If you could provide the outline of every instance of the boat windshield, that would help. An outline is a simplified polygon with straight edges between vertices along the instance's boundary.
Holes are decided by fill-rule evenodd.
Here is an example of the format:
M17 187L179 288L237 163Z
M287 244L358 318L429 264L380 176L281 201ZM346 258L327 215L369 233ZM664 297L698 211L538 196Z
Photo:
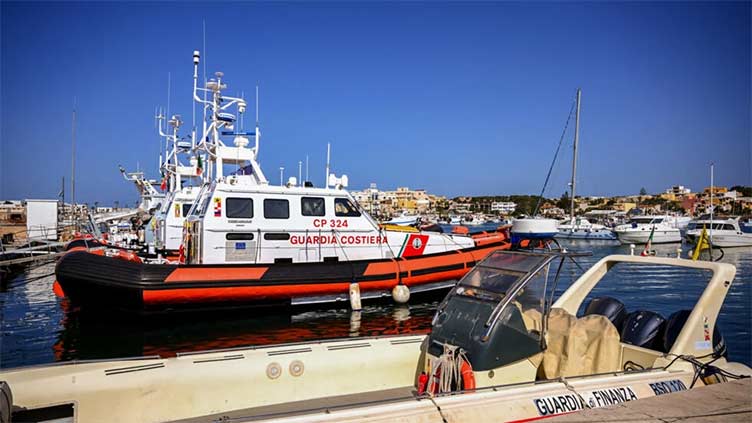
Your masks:
M439 346L447 343L463 348L473 362L474 367L482 370L494 368L515 362L538 353L542 348L543 319L545 294L550 284L550 263L559 256L547 253L510 251L498 251L487 257L462 279L439 308L431 334L431 354L441 355Z
M529 253L517 253L497 251L481 262L458 283L465 288L460 294L470 296L478 294L491 300L500 300L531 272L550 259L548 255Z

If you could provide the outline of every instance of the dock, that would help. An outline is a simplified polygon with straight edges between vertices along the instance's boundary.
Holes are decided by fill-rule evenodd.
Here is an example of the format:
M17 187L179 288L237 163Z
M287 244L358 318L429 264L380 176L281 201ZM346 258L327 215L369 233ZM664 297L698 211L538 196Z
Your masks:
M645 422L656 423L679 422L703 423L718 422L752 422L752 379L747 378L728 382L706 386L682 392L674 393L608 407L588 410L556 417L546 420L553 423L574 422Z

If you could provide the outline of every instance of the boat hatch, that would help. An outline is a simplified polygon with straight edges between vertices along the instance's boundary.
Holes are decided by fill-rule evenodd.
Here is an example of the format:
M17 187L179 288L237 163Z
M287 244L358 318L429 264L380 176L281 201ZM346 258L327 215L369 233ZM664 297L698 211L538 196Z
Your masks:
M556 259L564 260L570 254L542 252L500 251L492 254L481 262L461 280L440 306L435 317L429 345L429 353L439 357L445 345L457 346L464 350L476 371L488 370L509 364L543 351L542 334L544 330L542 317L545 313L546 292L552 287L554 278L549 269L552 262ZM560 264L555 264L553 274Z

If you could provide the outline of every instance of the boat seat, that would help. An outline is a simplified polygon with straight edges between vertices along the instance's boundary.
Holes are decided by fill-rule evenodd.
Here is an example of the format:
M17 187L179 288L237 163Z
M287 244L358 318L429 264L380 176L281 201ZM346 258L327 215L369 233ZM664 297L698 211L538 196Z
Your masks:
M562 309L554 308L549 315L546 335L547 347L543 354L543 359L540 374L543 378L550 379L595 374L616 371L620 371L620 353L621 349L619 332L609 319L601 315L587 315L579 319Z

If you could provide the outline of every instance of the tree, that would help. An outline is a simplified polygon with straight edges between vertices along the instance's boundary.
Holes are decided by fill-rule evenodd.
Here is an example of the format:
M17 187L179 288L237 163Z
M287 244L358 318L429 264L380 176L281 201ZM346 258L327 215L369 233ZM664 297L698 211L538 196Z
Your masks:
M639 194L640 196L644 196L647 195L647 192L645 188L643 186L640 190Z
M565 191L561 197L557 202L556 205L560 208L566 211L570 206L570 200L569 196L568 191Z

